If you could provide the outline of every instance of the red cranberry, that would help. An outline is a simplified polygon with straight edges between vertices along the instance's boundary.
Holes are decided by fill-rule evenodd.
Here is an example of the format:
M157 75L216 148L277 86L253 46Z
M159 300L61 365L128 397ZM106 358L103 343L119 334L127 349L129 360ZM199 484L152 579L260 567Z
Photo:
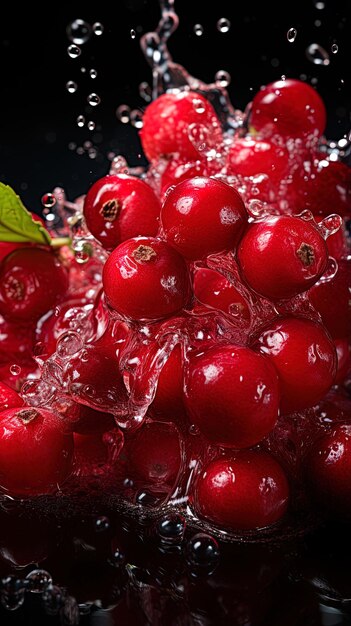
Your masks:
M142 427L133 437L126 447L130 478L144 483L159 484L165 483L171 485L175 482L179 472L181 461L181 452L179 436L177 430L169 424L154 422L149 422Z
M170 354L159 375L155 397L149 408L150 414L160 421L171 421L178 420L184 417L185 413L185 409L183 399L183 374L182 351L180 344L177 344Z
M252 530L272 525L283 517L287 510L289 498L289 486L285 475L282 469L275 459L266 453L258 451L242 451L231 458L223 457L213 461L203 469L196 482L195 489L195 503L199 514L220 527L229 530Z
M0 412L9 409L22 406L24 404L23 400L19 394L10 387L4 383L0 381Z
M267 355L275 367L279 376L281 392L281 410L285 415L314 405L322 399L334 382L336 367L336 355L335 346L321 324L307 319L289 318L284 318L271 323L261 334L258 340L257 345L261 353Z
M334 344L336 349L337 357L337 370L334 383L338 385L343 383L350 371L351 367L351 361L350 348L348 339L335 339Z
M164 197L169 187L174 186L185 180L199 176L206 176L209 172L209 168L206 161L196 160L198 161L185 161L176 154L171 160L169 160L161 176L161 197Z
M288 163L288 155L287 150L283 147L275 144L266 140L262 140L251 137L245 137L234 140L230 147L227 165L230 174L240 175L245 177L252 176L259 174L264 174L268 175L271 182L278 186L287 169Z
M72 434L65 432L63 427L62 420L55 414L48 410L30 407L8 409L0 414L0 483L2 489L16 496L30 496L49 493L56 491L59 485L63 483L70 473L72 468L73 442Z
M309 300L321 316L323 323L333 338L345 337L349 336L351 331L350 310L350 306L349 302L350 298L351 278L349 262L340 260L338 263L338 270L335 276L329 280L324 281L320 281L311 288L308 293Z
M166 317L179 311L187 304L190 294L190 280L186 263L178 253L164 242L153 238L140 237L129 240L121 244L114 250L106 262L103 273L103 285L108 302L118 313L135 320L148 320Z
M250 309L247 301L237 288L224 276L217 271L205 268L200 268L196 270L194 277L194 295L202 304L229 314L239 320L243 320L249 323L250 317Z
M351 427L348 425L337 425L332 433L325 435L316 442L312 448L306 460L306 478L311 488L311 494L317 501L321 505L332 515L338 515L351 514L351 483L350 479L351 467Z
M52 252L39 248L21 248L13 252L2 261L0 268L0 313L8 320L27 323L32 320L36 320L56 305L59 300L63 297L68 287L67 272Z
M273 428L278 417L279 402L280 398L277 374L269 361L248 348L231 345L214 347L193 357L190 362L185 394L187 411L191 420L210 441L226 447L243 448L251 446L262 440Z
M212 253L220 252L224 250L233 250L236 246L241 235L246 221L246 213L244 204L238 192L227 184L215 179L203 177L197 177L184 181L177 186L167 196L161 209L161 220L166 240L179 252L188 259L193 260L199 259Z
M143 127L140 133L143 148L147 158L151 160L164 155L179 154L187 159L193 160L198 158L199 154L188 136L192 129L192 125L196 125L204 134L204 142L208 148L215 148L222 143L222 134L218 118L211 104L202 95L189 91L185 91L177 93L167 93L160 96L147 107L143 117Z
M276 81L266 86L257 93L252 102L252 107L250 115L250 127L264 136L280 135L286 138L305 138L309 136L319 137L324 131L326 123L326 113L324 103L316 91L306 83L297 80L289 79L282 81Z
M121 175L106 176L98 180L89 190L84 201L84 214L89 230L106 249L113 249L122 242L138 235L153 236L157 235L160 209L160 202L150 186L138 178L120 174Z
M275 216L252 224L249 228L241 241L238 251L238 260L243 276L251 288L261 295L272 300L290 298L310 288L320 277L325 271L328 260L328 254L326 244L321 234L314 223L292 216Z

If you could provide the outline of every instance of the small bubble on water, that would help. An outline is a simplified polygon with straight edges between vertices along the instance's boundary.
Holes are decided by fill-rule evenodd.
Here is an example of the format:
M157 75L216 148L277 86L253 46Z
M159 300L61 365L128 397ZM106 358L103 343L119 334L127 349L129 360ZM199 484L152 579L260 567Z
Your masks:
M196 533L189 541L186 547L186 560L191 567L202 570L211 570L217 565L220 555L218 543L212 536L205 533Z
M116 110L116 116L119 121L125 124L129 123L130 119L131 111L129 106L125 104L121 104Z
M339 48L338 49L338 44L334 43L334 45L333 43L331 47L331 51L334 55L335 54L337 53Z
M95 129L95 122L93 121L89 121L87 124L88 129L92 131L93 130Z
M78 240L80 241L75 242L73 248L75 256L76 261L80 264L84 264L88 262L90 258L92 258L94 253L94 249L92 244L90 242L82 240ZM84 149L82 148L82 149L84 153ZM92 149L91 147L89 151Z
M224 70L219 70L215 75L215 82L221 87L226 87L230 84L231 78L230 74Z
M132 111L131 110L130 119L131 123L135 128L140 129L143 127L143 116L141 111L136 109Z
M102 35L104 31L104 27L102 23L99 22L95 22L92 27L92 29L94 33L96 36L100 36Z
M217 22L217 30L222 33L226 33L229 32L231 26L231 22L226 18L222 17Z
M97 70L93 68L91 70L90 68L89 74L92 79L95 79L97 76Z
M156 531L162 542L169 544L174 544L179 543L183 540L185 529L185 522L184 518L180 515L176 514L172 514L164 517L160 519L157 523L156 527Z
M308 60L316 65L322 65L326 66L330 64L330 59L328 54L326 50L318 44L314 43L308 46L306 50L306 56Z
M68 81L66 84L66 88L68 92L72 94L76 92L78 87L76 82L72 81Z
M67 52L70 58L74 59L79 57L81 53L81 49L77 46L74 44L68 45Z
M42 593L46 587L52 584L52 578L50 573L43 569L36 569L27 574L26 579L28 582L28 590L33 593Z
M12 365L11 365L9 369L10 369L10 373L14 376L18 376L21 372L21 367L19 365L15 364L14 364Z
M195 35L199 37L203 35L204 31L204 29L202 25L200 24L195 24L193 29L195 34Z
M132 40L133 38L133 41L136 37L136 31L133 29L130 30L130 36Z
M94 528L96 532L104 532L110 529L110 521L108 517L106 516L100 516L95 519L94 526Z
M293 43L296 39L297 34L297 30L294 28L290 28L287 32L287 39L289 43Z
M100 104L101 100L99 96L95 93L90 93L87 98L88 104L90 104L92 106L96 106Z
M143 98L145 102L151 102L152 96L152 91L150 86L147 82L143 81L139 86L139 95Z
M43 195L41 199L42 205L46 208L51 208L56 204L56 200L55 196L51 193L47 193Z
M84 127L85 123L85 117L83 115L79 115L77 118L77 123L78 127Z
M91 36L92 30L91 25L81 19L76 19L67 26L66 31L68 39L74 43L74 44L81 45L87 42Z

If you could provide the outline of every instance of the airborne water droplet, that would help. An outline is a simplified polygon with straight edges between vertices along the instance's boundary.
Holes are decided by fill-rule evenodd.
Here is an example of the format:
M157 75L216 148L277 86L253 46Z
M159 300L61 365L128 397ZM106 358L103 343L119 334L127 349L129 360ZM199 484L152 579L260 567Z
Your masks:
M130 30L130 36L132 40L133 38L133 41L136 37L136 31L133 29Z
M216 73L215 78L215 82L221 87L226 87L230 84L231 78L230 74L224 70L220 70Z
M130 108L128 105L122 104L116 110L116 115L118 120L123 123L126 124L130 122L130 118L131 112Z
M95 122L93 121L89 121L87 124L88 129L92 131L93 130L95 129Z
M306 56L308 60L317 65L324 65L326 66L330 64L330 60L327 51L318 44L313 43L308 46L306 50Z
M68 81L66 84L66 88L68 92L72 94L76 92L78 87L76 83L73 81Z
M81 45L87 42L91 35L92 31L91 25L81 19L76 19L67 26L66 31L68 39L75 44Z
M143 127L143 117L142 112L137 109L136 109L132 111L130 115L130 119L131 123L135 128L140 129Z
M200 24L195 24L194 27L194 31L195 35L199 37L203 35L204 29L202 25Z
M41 201L44 207L47 208L51 208L55 205L56 201L56 200L55 196L51 193L47 193L42 196Z
M333 43L331 47L331 51L334 55L335 54L338 52L338 44L334 43L334 45Z
M84 73L86 72L86 69L83 65L80 70L83 74Z
M81 52L81 49L77 46L73 44L72 44L68 46L67 51L70 58L74 59L80 56Z
M96 106L100 104L101 100L99 96L95 93L92 93L88 95L87 99L88 103L92 106Z
M85 119L83 115L79 115L77 118L77 123L78 127L83 127L85 123Z
M152 96L152 91L150 86L147 82L143 81L139 86L139 95L147 102L151 102Z
M89 74L92 79L95 79L97 76L97 70L93 68L91 70L90 68Z
M325 3L321 1L315 1L315 8L319 10L323 10L325 7Z
M21 367L18 365L15 364L11 365L9 369L10 369L10 373L14 376L18 376L21 372Z
M230 30L231 24L231 22L226 18L220 18L217 22L217 27L218 31L222 33L226 33Z
M95 22L97 23L94 23L92 28L95 35L100 36L102 35L104 31L104 26L99 22Z
M290 28L287 33L287 38L288 42L292 43L295 41L297 34L297 30L294 28Z

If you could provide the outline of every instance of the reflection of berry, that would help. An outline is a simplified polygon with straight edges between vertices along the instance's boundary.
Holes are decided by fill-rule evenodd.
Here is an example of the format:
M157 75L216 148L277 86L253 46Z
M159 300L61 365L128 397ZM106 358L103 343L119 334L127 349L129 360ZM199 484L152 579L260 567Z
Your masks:
M286 512L289 498L289 486L283 470L274 458L264 452L242 451L231 458L225 457L213 461L203 469L196 482L194 499L196 508L201 516L221 527L228 530L251 530L271 525L281 519Z

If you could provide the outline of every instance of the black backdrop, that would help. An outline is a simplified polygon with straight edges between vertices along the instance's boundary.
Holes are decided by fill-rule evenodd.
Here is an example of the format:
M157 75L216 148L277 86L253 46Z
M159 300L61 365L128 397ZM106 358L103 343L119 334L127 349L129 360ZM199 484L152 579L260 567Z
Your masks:
M1 109L0 120L0 179L15 187L29 208L39 212L41 195L57 185L65 186L71 198L85 191L93 181L107 172L108 161L105 155L111 151L124 154L132 165L142 162L137 132L132 126L121 124L114 115L118 105L127 103L132 107L145 106L138 93L139 82L150 79L150 71L140 51L139 40L141 35L156 26L159 16L158 0L117 0L113 3L96 3L90 7L73 2L70 7L49 3L34 14L17 6L7 7L0 24ZM233 76L229 91L235 107L243 108L261 85L285 75L298 78L303 75L314 84L326 102L328 114L327 137L340 138L350 130L351 85L350 0L336 0L270 3L239 2L219 0L210 5L199 0L176 0L175 5L181 24L169 43L174 59L185 65L193 75L209 83L218 69L224 69ZM99 21L105 26L102 37L93 36L83 47L79 59L70 59L67 52L66 26L77 17L92 23ZM305 51L310 43L318 43L330 53L330 64L326 66L314 64L306 58ZM85 150L82 156L71 148L93 140L98 145L101 155L92 160ZM97 124L95 132L77 126L76 119L80 113ZM96 108L87 107L86 98L90 92L97 92L101 98L101 104ZM231 27L228 33L220 33L215 26L221 16L230 19ZM78 91L69 95L65 86L68 80L77 81ZM292 27L298 29L295 43L288 43L287 30ZM193 32L196 23L203 25L203 34L200 38ZM96 69L99 75L94 81L87 72L92 68ZM337 55L330 52L333 42L338 45ZM131 28L137 32L134 40L130 34ZM83 66L88 70L84 75L79 68Z

